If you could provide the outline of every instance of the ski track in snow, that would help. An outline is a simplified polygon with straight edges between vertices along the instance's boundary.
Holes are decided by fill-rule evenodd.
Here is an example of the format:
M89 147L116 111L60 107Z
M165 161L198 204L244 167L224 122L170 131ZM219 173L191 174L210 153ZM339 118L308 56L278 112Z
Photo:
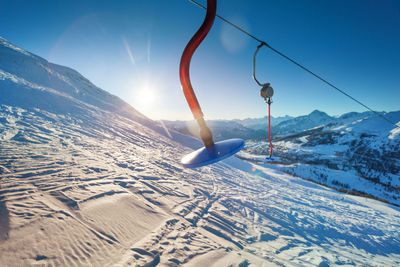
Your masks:
M195 170L183 169L179 163L180 157L191 150L153 130L129 119L109 112L92 112L85 117L59 115L39 110L28 110L2 105L0 111L0 178L0 261L3 266L37 265L122 266L130 265L153 266L157 265L224 266L235 264L262 266L308 266L357 265L400 266L400 209L374 200L343 194L272 169L255 166L251 173L239 170L225 163L221 163ZM183 140L188 137L176 135Z

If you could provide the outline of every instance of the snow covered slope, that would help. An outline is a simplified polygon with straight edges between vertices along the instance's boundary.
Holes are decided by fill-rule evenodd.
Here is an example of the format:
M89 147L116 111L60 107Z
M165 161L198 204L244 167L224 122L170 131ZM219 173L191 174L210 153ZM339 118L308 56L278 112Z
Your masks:
M8 67L13 58L0 56L0 135L0 261L2 266L56 265L60 266L175 266L183 264L190 266L296 266L365 265L396 266L400 264L400 210L396 207L372 200L342 194L276 170L246 164L236 159L195 170L183 169L179 163L180 156L192 150L181 143L195 147L198 141L174 132L169 133L129 107L120 110L115 103L122 101L99 90L99 101L89 100L60 81L56 86L31 76L40 75L43 64L59 74L67 69L52 65L2 40L0 51L15 52L21 68L12 69ZM88 90L86 81L74 75L67 80L80 92L93 95L98 89Z
M77 113L85 112L86 109L95 107L104 110L113 112L141 122L150 121L121 99L97 87L73 69L50 63L44 59L23 50L8 42L4 39L0 37L0 80L2 85L0 88L0 99L2 104L13 105L17 105L23 108L31 108L40 107L58 114Z

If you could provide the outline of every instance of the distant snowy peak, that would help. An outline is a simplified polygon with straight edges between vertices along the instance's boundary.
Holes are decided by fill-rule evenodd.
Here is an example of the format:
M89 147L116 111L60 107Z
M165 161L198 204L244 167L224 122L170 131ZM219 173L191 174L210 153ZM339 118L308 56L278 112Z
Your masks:
M62 113L95 108L113 112L127 117L131 119L150 122L151 121L141 114L121 99L97 87L76 71L70 68L53 64L42 58L26 51L12 44L0 36L0 97L1 103L14 106L17 105L24 108L38 108L48 110L57 113Z
M331 117L327 114L324 112L317 110L315 110L311 112L308 116L309 118L317 121L320 120L318 121L325 120L329 120L333 117Z
M297 117L280 123L274 127L273 132L274 135L286 135L296 133L319 126L331 123L335 121L336 119L330 116L324 112L316 110L307 115Z

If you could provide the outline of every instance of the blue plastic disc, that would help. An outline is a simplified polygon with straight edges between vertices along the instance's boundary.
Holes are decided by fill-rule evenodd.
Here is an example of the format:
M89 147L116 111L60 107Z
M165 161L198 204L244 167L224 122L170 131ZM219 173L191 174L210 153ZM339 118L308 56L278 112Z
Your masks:
M190 168L194 168L203 166L211 164L222 160L236 153L242 149L244 145L244 140L240 139L230 139L214 143L213 146L207 148L205 147L199 149L187 155L182 158L181 162L184 167Z

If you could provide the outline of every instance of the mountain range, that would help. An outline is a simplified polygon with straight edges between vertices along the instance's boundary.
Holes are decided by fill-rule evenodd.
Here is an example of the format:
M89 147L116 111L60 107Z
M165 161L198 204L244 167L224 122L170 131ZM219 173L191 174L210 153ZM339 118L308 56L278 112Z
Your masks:
M369 113L352 113L346 114L326 124L292 134L275 138L273 142L273 155L276 159L274 167L301 177L344 191L366 196L373 197L399 205L400 195L400 130L378 116ZM247 147L241 156L243 158L254 159L255 154L262 158L268 157L270 145L267 141L252 140L247 143ZM388 121L400 122L400 111L382 114Z
M293 134L319 126L331 124L331 123L336 124L346 123L369 117L374 115L374 113L369 111L360 113L355 112L351 112L338 116L330 116L324 112L318 110L314 110L310 114L301 116L294 117L290 116L276 117L271 116L271 135L274 139L292 134ZM249 118L241 120L237 119L231 120L207 120L208 125L214 134L214 138L218 141L231 138L254 139L260 139L265 138L268 134L268 117L262 118ZM198 127L195 121L164 121L166 126L181 133L199 138ZM384 114L384 112L380 112L380 114Z

